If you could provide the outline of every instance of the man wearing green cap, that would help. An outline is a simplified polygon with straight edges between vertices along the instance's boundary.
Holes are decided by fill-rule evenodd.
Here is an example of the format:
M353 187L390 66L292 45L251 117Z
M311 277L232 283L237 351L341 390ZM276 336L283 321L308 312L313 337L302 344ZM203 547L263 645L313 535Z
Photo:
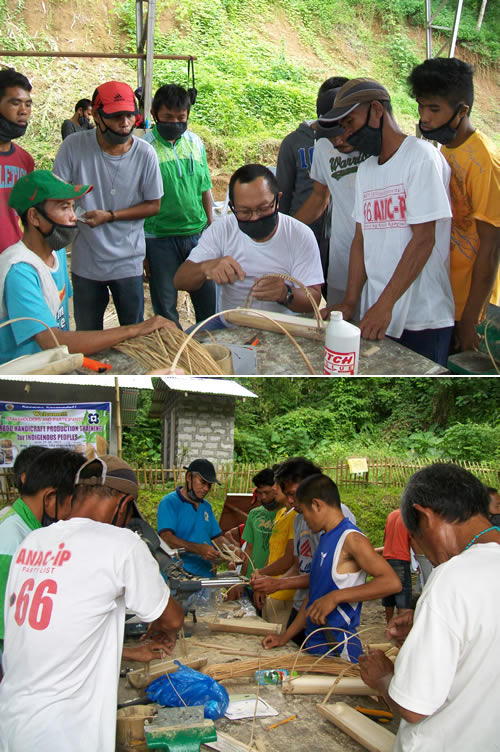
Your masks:
M128 339L173 324L162 317L156 316L142 323L119 327L101 331L69 331L68 301L72 291L67 269L65 248L78 233L77 219L74 209L75 200L91 191L93 186L68 184L47 170L37 170L19 179L10 194L9 204L20 216L24 229L23 238L3 252L0 257L0 324L15 318L30 316L40 321L20 321L0 328L0 363L22 356L54 347L53 337L44 324L53 330L60 344L67 345L71 352L82 352L89 355Z

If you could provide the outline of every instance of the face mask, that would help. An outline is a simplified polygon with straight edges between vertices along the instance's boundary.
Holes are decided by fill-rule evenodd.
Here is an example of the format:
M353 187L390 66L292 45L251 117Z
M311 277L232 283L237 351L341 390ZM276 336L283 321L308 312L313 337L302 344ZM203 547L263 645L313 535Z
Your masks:
M428 130L423 130L422 128L421 121L419 121L419 127L422 134L426 139L438 142L443 145L448 144L454 140L457 134L457 129L452 128L450 124L455 118L459 111L459 110L462 105L459 105L450 119L447 123L434 129Z
M204 499L197 496L193 489L193 485L188 480L186 476L186 481L187 495L189 499L195 503L201 503Z
M122 506L126 499L127 499L127 495L124 495L120 500L117 507L116 511L110 524L115 526ZM124 528L128 517L128 513L127 511L120 527ZM127 504L127 508L130 504L130 500Z
M381 118L379 126L375 128L368 125L371 109L370 105L365 124L359 129L349 136L346 141L357 150L371 156L376 156L380 155L382 148L382 133L383 117Z
M278 221L278 211L277 207L272 214L265 216L253 221L244 221L237 219L238 226L241 231L249 236L251 239L258 240L268 237L272 233L276 226Z
M165 140L170 141L175 141L183 135L187 128L187 122L159 122L155 124L160 136Z
M500 526L500 513L496 514L494 514L490 516L491 524L494 526Z
M58 521L57 516L51 516L46 510L45 503L45 499L43 502L43 509L41 521L41 526L46 527ZM56 507L55 511L57 515L57 500L56 503Z
M21 137L25 134L28 125L19 125L8 120L4 116L0 115L0 142L5 143L13 139Z
M272 500L274 501L268 502L266 503L262 502L262 506L268 511L272 511L278 508L279 504L276 500Z
M78 225L66 225L58 223L48 217L44 211L37 209L38 212L48 221L52 223L52 229L47 233L43 233L40 229L39 231L43 236L46 242L51 250L60 250L73 242L79 231Z
M89 123L90 122L88 118L84 116L80 116L78 119L78 122L80 126L84 128L87 127L88 127Z

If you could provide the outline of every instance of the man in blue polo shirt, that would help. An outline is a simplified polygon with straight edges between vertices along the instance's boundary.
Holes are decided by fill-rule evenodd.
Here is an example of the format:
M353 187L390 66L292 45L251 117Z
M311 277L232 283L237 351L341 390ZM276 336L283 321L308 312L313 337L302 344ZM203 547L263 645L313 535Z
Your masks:
M185 552L182 557L184 567L189 573L202 577L215 577L216 562L221 557L212 542L220 547L225 543L234 548L232 544L224 538L211 506L204 498L209 492L213 483L219 484L213 464L205 459L195 459L186 469L185 483L174 491L166 495L160 502L157 513L158 532L161 538L172 548L184 548Z

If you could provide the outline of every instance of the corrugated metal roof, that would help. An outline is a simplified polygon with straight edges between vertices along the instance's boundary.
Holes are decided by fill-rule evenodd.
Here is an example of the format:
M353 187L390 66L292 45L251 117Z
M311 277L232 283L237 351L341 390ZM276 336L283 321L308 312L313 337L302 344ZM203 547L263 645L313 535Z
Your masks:
M115 378L118 378L118 383L121 388L146 389L152 390L153 388L151 377L147 376L133 376L125 375L115 376L99 374L90 374L83 376L55 375L53 376L34 375L24 376L0 376L0 384L2 380L20 381L28 383L32 381L51 383L68 384L87 386L115 387Z
M215 394L244 397L257 397L257 395L247 389L231 379L223 378L214 378L190 376L162 376L160 378L168 388L177 391L181 391L194 392L206 394ZM156 388L158 389L159 383Z

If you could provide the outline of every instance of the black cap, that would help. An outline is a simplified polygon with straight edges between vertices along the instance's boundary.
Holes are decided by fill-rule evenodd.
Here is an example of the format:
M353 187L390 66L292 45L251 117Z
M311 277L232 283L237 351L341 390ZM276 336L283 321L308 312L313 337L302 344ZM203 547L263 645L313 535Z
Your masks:
M187 472L198 473L207 483L216 483L221 486L221 484L217 479L214 465L209 460L203 459L196 459L191 462L188 467L184 466L184 468Z

